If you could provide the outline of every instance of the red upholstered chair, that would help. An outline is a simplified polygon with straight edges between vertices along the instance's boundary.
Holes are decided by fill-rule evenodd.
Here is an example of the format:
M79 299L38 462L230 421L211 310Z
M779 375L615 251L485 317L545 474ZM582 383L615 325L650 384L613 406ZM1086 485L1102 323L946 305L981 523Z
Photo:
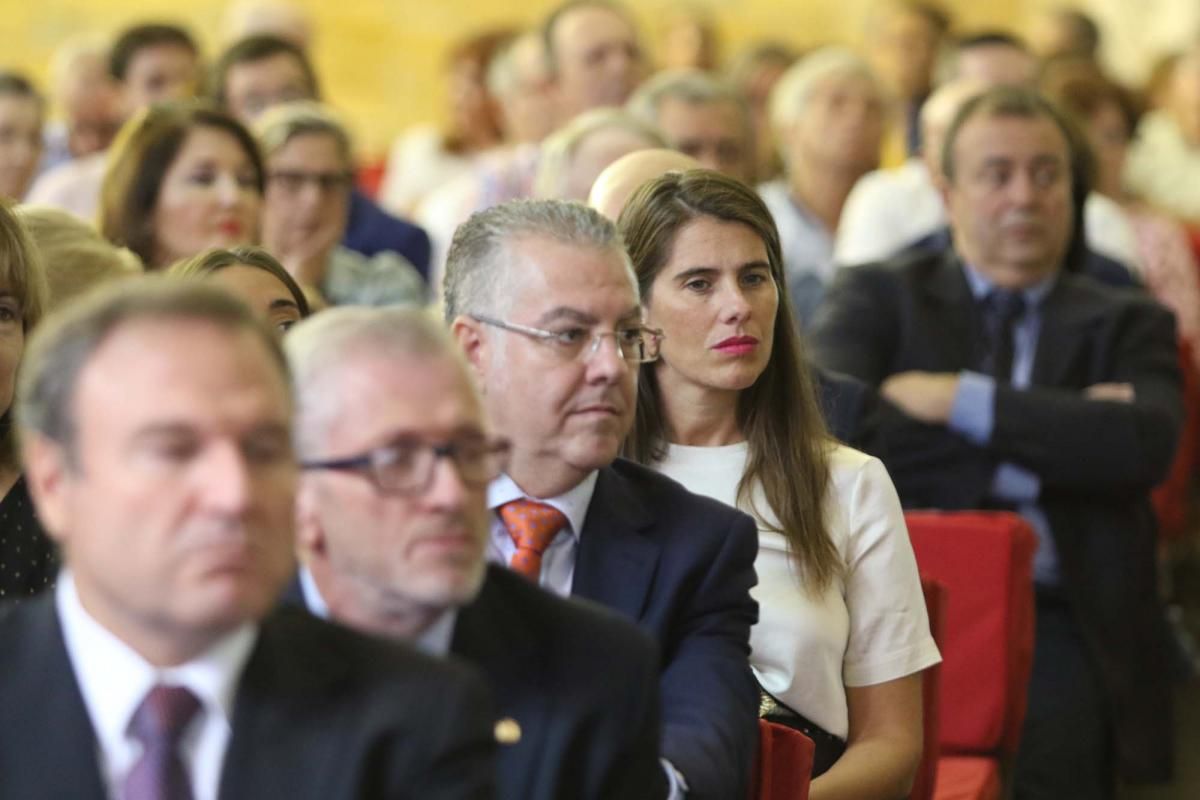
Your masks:
M939 760L936 793L936 800L1000 800L1002 786L998 761L993 758L981 756L944 756Z
M760 719L759 724L760 741L751 782L750 800L807 800L815 748L813 742L801 732L788 727Z
M1171 541L1179 538L1187 532L1191 514L1192 492L1192 479L1200 449L1200 380L1193 359L1193 352L1186 341L1180 340L1179 352L1185 415L1178 448L1167 477L1153 492L1152 499L1159 525L1160 541Z
M949 601L945 610L941 652L940 733L941 755L935 797L986 798L999 781L999 760L1014 755L1019 739L1033 654L1034 599L1031 568L1037 540L1030 526L1017 515L1004 512L921 512L905 513L920 572L945 585ZM943 787L958 786L960 794L943 795ZM961 794L963 786L978 786L978 793ZM955 756L975 756L983 758L948 758Z
M923 748L922 757L908 800L931 800L934 796L940 752L939 731L940 684L941 664L925 669L922 675L923 709ZM943 645L946 592L944 585L922 574L921 583L929 619L931 634L940 649Z

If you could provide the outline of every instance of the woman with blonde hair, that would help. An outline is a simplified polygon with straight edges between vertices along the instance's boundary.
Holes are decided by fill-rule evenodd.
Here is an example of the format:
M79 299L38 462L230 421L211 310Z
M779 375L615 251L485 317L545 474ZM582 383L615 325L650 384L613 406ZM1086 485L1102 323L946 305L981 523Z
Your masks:
M751 631L751 663L762 688L764 716L804 731L817 744L811 798L893 799L907 794L920 758L922 742L921 671L941 660L930 634L914 558L897 495L880 461L836 442L826 433L799 335L791 316L778 235L768 210L754 192L737 181L706 169L669 173L640 187L618 219L641 289L648 325L665 333L660 359L641 368L635 425L626 446L627 456L655 467L692 490L746 510L759 522L758 586L759 622Z

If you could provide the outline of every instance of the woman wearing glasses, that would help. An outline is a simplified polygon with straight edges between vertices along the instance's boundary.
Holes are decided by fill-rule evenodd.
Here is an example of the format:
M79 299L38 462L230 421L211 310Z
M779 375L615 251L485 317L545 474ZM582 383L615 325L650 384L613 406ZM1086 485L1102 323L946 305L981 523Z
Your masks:
M267 172L262 243L302 286L314 287L332 305L422 305L426 298L425 284L417 270L401 255L388 250L368 258L339 245L346 231L352 179L351 141L341 123L319 104L304 101L279 105L265 112L254 125L267 163Z
M817 743L811 798L893 799L907 793L920 758L922 735L920 671L940 660L929 630L915 563L897 496L880 461L834 442L825 432L788 299L777 230L758 196L736 181L705 169L668 174L641 187L624 209L619 222L637 274L649 324L664 332L660 359L644 366L640 375L637 418L625 451L636 460L650 464L690 488L752 513L759 525L758 585L759 621L751 633L752 665L761 685L765 716L804 731Z

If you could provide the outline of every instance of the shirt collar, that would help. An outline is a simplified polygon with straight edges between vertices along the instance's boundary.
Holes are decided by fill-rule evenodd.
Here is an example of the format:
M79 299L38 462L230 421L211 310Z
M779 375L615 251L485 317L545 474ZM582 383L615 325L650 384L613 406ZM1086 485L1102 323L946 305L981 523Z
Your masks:
M64 569L58 579L55 600L67 651L99 740L103 743L117 741L125 737L133 714L151 688L157 684L184 686L194 693L206 712L215 715L230 726L238 682L257 638L257 625L246 623L223 637L207 650L184 664L168 668L156 668L92 617L81 604L71 571Z
M574 487L563 494L550 498L542 498L530 497L505 473L493 481L488 488L488 509L494 511L506 503L519 499L526 498L552 506L564 514L569 522L570 534L578 541L595 488L598 477L598 471L593 471Z
M1053 288L1059 276L1055 273L1032 285L1020 290L1027 307L1031 309L1038 308L1045 298ZM967 263L963 262L963 270L973 297L977 301L983 300L995 287L993 282L988 279L974 267Z
M412 645L426 654L436 656L447 656L450 651L457 615L457 607L449 607L443 612L420 634L411 641ZM318 586L309 569L302 565L299 571L299 579L302 593L306 606L312 614L326 620L333 620L327 603L321 594Z

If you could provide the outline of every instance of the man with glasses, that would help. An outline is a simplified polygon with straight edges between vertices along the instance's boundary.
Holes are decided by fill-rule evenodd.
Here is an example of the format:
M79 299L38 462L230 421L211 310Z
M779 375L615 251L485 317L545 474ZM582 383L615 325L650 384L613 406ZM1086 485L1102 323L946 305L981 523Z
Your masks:
M499 797L508 800L553 800L557 797L659 799L667 793L657 759L659 731L656 651L648 637L627 621L605 609L545 593L522 577L484 561L488 535L487 485L505 470L509 443L488 433L478 395L454 342L434 319L417 310L345 308L328 311L294 328L285 342L299 392L298 444L304 470L298 502L298 540L303 566L299 580L302 599L310 610L369 633L413 642L431 655L456 655L480 668L493 689L501 717L497 723Z
M489 419L513 442L508 467L488 488L490 560L507 564L550 591L600 602L634 620L657 640L661 652L662 750L673 795L724 799L745 797L756 735L757 691L748 666L748 637L758 609L749 592L755 581L756 530L750 517L714 501L690 494L675 482L616 456L633 420L638 365L657 359L662 334L644 327L635 276L614 225L593 209L558 201L518 201L480 211L459 228L449 251L445 287L445 314L481 386Z
M344 236L352 183L351 141L342 125L327 109L313 102L302 101L279 105L267 111L257 120L256 130L268 168L263 213L262 242L301 284L317 289L329 303L362 305L423 304L426 294L424 281L411 263L395 252L385 251L368 258L339 244Z

